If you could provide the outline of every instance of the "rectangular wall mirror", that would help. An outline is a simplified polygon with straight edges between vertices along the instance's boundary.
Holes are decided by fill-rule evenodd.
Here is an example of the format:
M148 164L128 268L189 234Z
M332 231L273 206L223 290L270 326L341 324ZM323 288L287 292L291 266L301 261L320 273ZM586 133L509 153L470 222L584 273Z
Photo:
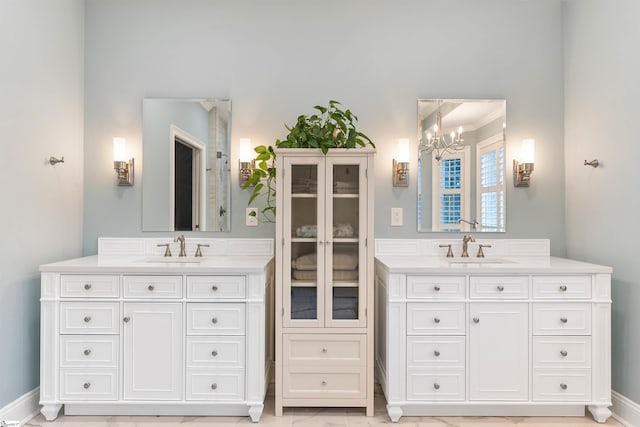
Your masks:
M143 140L142 231L230 231L230 166L229 162L231 118L231 102L227 99L200 98L186 99L167 99L152 98L143 100Z
M418 104L418 161L417 230L424 232L505 232L506 208L505 167L506 100L428 99L419 99Z

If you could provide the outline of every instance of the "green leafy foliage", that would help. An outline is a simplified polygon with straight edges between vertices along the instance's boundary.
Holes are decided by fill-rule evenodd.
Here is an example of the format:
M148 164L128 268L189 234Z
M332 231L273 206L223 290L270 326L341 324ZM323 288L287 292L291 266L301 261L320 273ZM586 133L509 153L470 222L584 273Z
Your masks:
M330 100L327 107L317 105L313 107L318 112L310 116L300 115L293 126L285 126L289 133L285 139L275 141L275 148L319 148L324 155L332 148L355 148L369 145L375 148L374 144L368 136L356 129L357 117L348 109L342 111L339 101ZM244 190L250 188L252 192L247 205L251 205L259 196L266 196L266 207L261 211L265 220L269 222L275 222L275 203L276 191L275 186L276 170L275 165L276 155L273 146L266 146L262 145L254 148L257 154L254 160L255 166L252 175L243 186Z

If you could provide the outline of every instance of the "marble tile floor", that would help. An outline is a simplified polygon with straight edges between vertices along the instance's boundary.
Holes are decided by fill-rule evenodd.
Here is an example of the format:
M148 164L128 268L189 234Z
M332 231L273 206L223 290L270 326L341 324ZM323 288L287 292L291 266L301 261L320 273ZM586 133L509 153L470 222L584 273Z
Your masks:
M28 422L23 427L149 427L224 426L249 425L281 427L344 427L393 426L386 412L386 403L381 392L377 392L375 399L375 413L373 417L366 417L362 408L286 408L282 417L275 417L273 396L270 392L259 424L252 424L249 417L215 417L135 416L67 416L61 415L54 421L48 422L40 414ZM584 417L402 417L396 425L404 427L504 427L512 426L529 427L548 427L553 426L572 427L603 426L623 426L611 417L606 424L597 424L588 412Z

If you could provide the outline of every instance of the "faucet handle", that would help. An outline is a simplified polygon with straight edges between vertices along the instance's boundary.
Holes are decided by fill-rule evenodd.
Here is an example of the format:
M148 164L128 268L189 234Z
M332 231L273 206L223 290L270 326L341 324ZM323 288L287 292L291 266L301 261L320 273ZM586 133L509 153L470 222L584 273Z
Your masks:
M170 249L170 244L168 243L164 244L157 244L157 247L165 247L164 257L171 257L172 255Z
M448 258L453 258L454 256L452 250L452 245L450 244L440 244L439 247L444 248L444 247L448 247L448 250L446 256Z
M485 256L483 250L483 248L490 248L493 246L491 245L487 245L479 244L477 256L479 258L484 258Z
M209 244L197 244L197 248L195 253L195 257L202 257L203 255L201 249L201 247L208 247L211 245Z

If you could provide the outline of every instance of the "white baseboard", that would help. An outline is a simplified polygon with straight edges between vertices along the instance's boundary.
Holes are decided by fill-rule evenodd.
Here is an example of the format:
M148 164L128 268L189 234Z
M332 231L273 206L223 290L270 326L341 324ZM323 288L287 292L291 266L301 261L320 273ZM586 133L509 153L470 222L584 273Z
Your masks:
M22 425L31 419L40 411L39 398L39 387L37 387L0 409L0 421L19 421L21 426Z
M612 390L612 406L613 418L628 427L640 427L640 404L639 404Z

